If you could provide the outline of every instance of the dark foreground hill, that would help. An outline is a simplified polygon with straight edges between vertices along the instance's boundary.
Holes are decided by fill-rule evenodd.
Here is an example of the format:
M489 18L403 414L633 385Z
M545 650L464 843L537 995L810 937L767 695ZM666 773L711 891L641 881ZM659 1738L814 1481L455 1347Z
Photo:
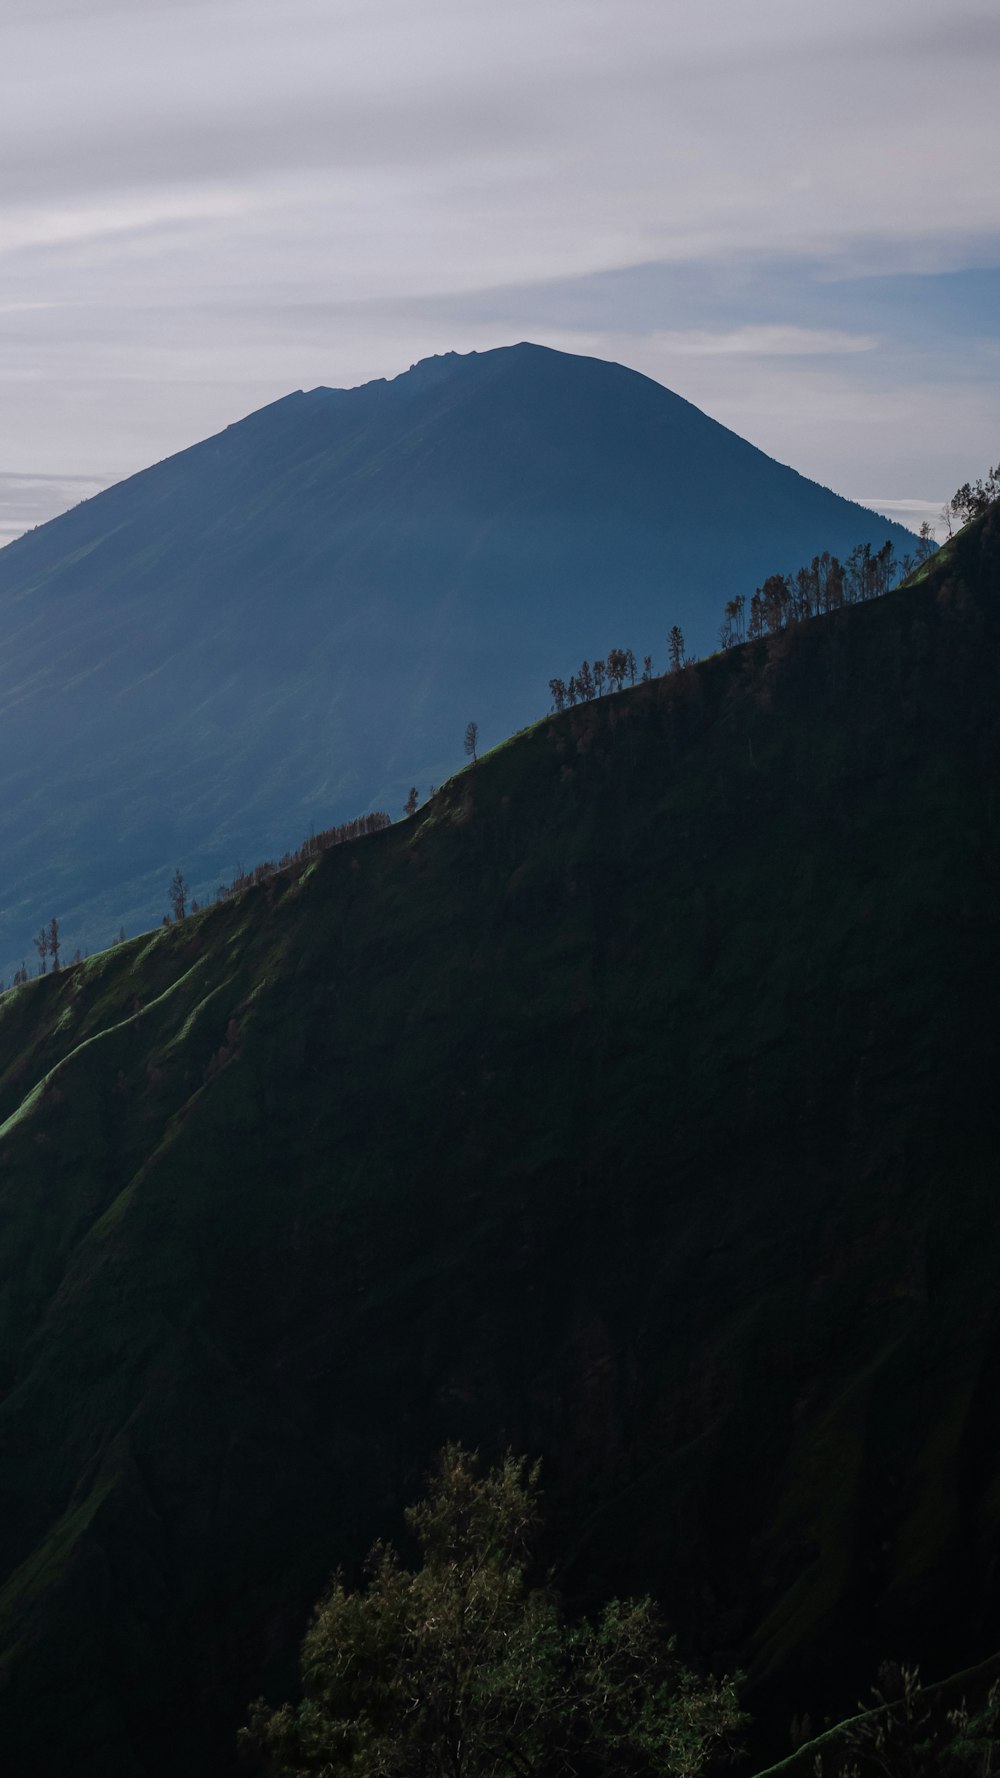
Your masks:
M159 921L177 864L202 897L238 870L373 807L400 811L411 783L425 791L456 768L468 719L493 743L546 709L548 680L617 645L664 660L668 627L678 621L696 652L715 647L724 600L826 549L843 554L858 542L913 544L908 534L779 465L657 384L623 367L526 346L426 361L395 381L295 394L83 504L0 552L0 855L3 861L0 974L9 980L42 923L57 915L70 950L105 947L123 924L130 934Z
M995 1568L1000 1551L997 1000L1000 953L1000 527L995 516L964 534L917 586L543 722L452 781L420 815L183 923L26 986L0 1003L0 1575L0 1744L18 1778L220 1778L248 1697L290 1685L305 1612L331 1569L398 1527L432 1452L447 1438L543 1454L559 1578L580 1601L614 1590L657 1592L693 1653L749 1667L762 1756L784 1752L789 1715L849 1707L883 1655L921 1660L930 1678L1000 1647Z

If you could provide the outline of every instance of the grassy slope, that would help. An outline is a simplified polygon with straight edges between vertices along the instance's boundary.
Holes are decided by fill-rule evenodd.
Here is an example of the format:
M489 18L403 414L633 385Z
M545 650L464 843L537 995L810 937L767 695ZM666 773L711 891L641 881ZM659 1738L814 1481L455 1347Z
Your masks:
M997 1646L992 1573L1000 1545L995 1092L1000 831L997 618L1000 536L996 519L967 531L918 588L537 726L454 780L415 821L331 853L308 870L0 1001L0 1352L0 1550L4 1741L19 1775L219 1773L246 1696L284 1684L305 1608L330 1568L397 1523L429 1454L446 1435L545 1453L558 1557L575 1594L654 1588L702 1652L749 1662L762 1723L849 1704L877 1657L890 1652L946 1671Z

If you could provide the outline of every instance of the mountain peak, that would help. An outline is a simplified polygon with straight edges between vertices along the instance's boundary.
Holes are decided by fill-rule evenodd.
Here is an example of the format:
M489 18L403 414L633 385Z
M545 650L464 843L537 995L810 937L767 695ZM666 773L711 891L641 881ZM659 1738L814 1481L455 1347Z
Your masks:
M398 387L402 393L419 393L448 380L470 360L478 357L478 353L461 354L456 351L449 351L419 360L412 364L407 371L390 380L391 386Z
M523 341L482 352L432 354L390 381L288 395L225 431L103 492L0 553L0 698L9 712L8 757L30 763L0 808L8 896L0 917L0 976L18 967L41 917L55 911L72 942L97 948L124 924L131 932L160 918L166 882L179 861L199 898L238 866L372 807L399 809L411 784L439 783L458 762L464 726L473 716L487 745L545 710L548 681L615 645L661 659L673 623L696 654L715 648L724 601L827 550L845 555L857 543L912 545L906 533L785 468L654 381L625 367Z
M434 387L480 371L498 371L535 360L559 361L567 367L582 370L583 366L602 362L528 341L522 341L479 351L474 349L464 353L453 350L427 356L412 363L406 370L389 379L375 379L356 388L368 389L380 386L404 395L420 395ZM608 369L621 367L607 365Z

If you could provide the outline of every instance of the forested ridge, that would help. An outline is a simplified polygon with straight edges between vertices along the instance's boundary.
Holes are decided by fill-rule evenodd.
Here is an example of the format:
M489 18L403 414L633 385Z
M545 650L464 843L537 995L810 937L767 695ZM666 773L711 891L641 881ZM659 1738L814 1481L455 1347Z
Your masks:
M393 1534L434 1451L448 1440L542 1455L562 1591L583 1609L612 1592L655 1595L694 1660L746 1670L756 1764L786 1752L791 1716L844 1714L887 1656L942 1678L1000 1648L993 1571L1000 1554L995 1092L1000 865L1000 529L994 507L925 566L918 583L547 718L460 772L411 820L338 845L194 916L25 986L0 1002L0 1547L4 1749L23 1778L225 1773L252 1695L287 1696L309 1607L336 1564L356 1565L376 1535Z

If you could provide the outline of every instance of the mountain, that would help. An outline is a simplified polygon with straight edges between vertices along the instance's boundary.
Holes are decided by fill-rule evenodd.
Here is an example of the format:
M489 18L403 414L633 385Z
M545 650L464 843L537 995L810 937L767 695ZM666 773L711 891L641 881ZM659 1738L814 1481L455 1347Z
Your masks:
M451 780L417 816L0 1000L0 1741L18 1778L209 1778L231 1770L233 1733L253 1695L289 1690L307 1609L338 1562L352 1569L375 1535L399 1536L401 1508L444 1439L541 1455L559 1582L578 1601L650 1589L663 1600L688 1653L747 1667L761 1759L785 1752L791 1712L844 1712L886 1656L919 1661L932 1679L999 1650L1000 1497L996 994L1000 948L1000 509L958 537L913 586L543 721Z
M617 645L664 660L668 627L679 621L696 652L715 647L724 599L827 548L842 554L860 541L911 543L908 534L778 465L662 387L623 367L527 346L428 360L392 382L295 394L92 499L0 551L0 851L6 876L0 925L0 976L32 958L31 937L55 913L68 948L98 948L160 920L178 864L201 898L237 871L374 806L399 814L411 783L424 791L456 768L470 717L488 746L548 708L548 680Z

